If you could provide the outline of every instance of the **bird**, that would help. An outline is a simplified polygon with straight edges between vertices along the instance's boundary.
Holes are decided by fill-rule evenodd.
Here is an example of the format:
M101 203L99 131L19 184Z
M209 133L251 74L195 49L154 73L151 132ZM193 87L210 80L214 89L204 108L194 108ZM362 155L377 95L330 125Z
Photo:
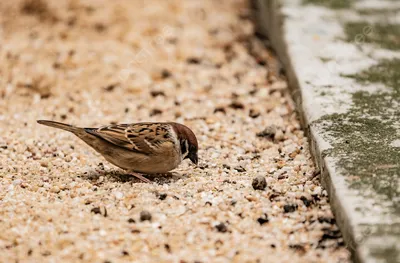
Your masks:
M172 122L145 122L126 124L116 124L108 125L97 128L83 128L59 122L48 120L37 120L37 123L48 126L68 131L73 133L105 158L109 162L116 166L125 170L130 174L147 183L152 183L142 174L161 174L166 173L176 168L184 159L188 159L196 165L198 164L198 142L196 137L192 130L183 124Z

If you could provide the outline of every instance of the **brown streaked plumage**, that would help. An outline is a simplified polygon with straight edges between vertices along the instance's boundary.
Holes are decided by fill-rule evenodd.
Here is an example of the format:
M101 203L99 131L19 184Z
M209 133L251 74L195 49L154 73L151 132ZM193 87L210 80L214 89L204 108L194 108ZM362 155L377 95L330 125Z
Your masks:
M198 150L198 143L195 135L189 128L181 124L172 122L158 123L144 123L122 124L110 125L97 128L81 128L62 123L45 120L38 120L37 123L69 131L73 133L102 155L107 161L123 169L127 170L135 176L146 182L151 182L138 173L150 174L159 173L165 173L174 169L186 158L190 159L193 163L197 164L198 160L197 152Z

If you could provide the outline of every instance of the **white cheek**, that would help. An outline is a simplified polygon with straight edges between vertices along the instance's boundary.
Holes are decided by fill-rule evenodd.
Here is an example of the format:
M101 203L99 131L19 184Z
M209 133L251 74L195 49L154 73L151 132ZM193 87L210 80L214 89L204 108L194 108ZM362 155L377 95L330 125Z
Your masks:
M186 157L189 153L188 143L185 139L186 152L185 153L181 153L181 156L182 160L186 158Z

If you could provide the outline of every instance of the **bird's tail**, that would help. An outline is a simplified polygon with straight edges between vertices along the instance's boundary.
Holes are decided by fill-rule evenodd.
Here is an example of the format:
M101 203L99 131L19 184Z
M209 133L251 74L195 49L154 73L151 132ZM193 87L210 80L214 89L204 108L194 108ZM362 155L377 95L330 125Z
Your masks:
M83 129L78 127L67 124L62 123L53 121L45 120L37 120L37 123L44 125L61 129L72 132L72 133L77 134L82 132L83 130Z

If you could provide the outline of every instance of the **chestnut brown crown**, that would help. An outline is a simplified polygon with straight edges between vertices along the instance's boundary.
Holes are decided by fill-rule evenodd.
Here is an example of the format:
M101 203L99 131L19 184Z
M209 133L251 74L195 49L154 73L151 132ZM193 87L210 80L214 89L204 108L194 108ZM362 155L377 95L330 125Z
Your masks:
M180 143L181 151L181 153L184 157L184 159L189 159L195 164L199 163L198 162L198 142L196 137L192 130L186 126L178 123L171 123L172 126L177 135L178 139Z

